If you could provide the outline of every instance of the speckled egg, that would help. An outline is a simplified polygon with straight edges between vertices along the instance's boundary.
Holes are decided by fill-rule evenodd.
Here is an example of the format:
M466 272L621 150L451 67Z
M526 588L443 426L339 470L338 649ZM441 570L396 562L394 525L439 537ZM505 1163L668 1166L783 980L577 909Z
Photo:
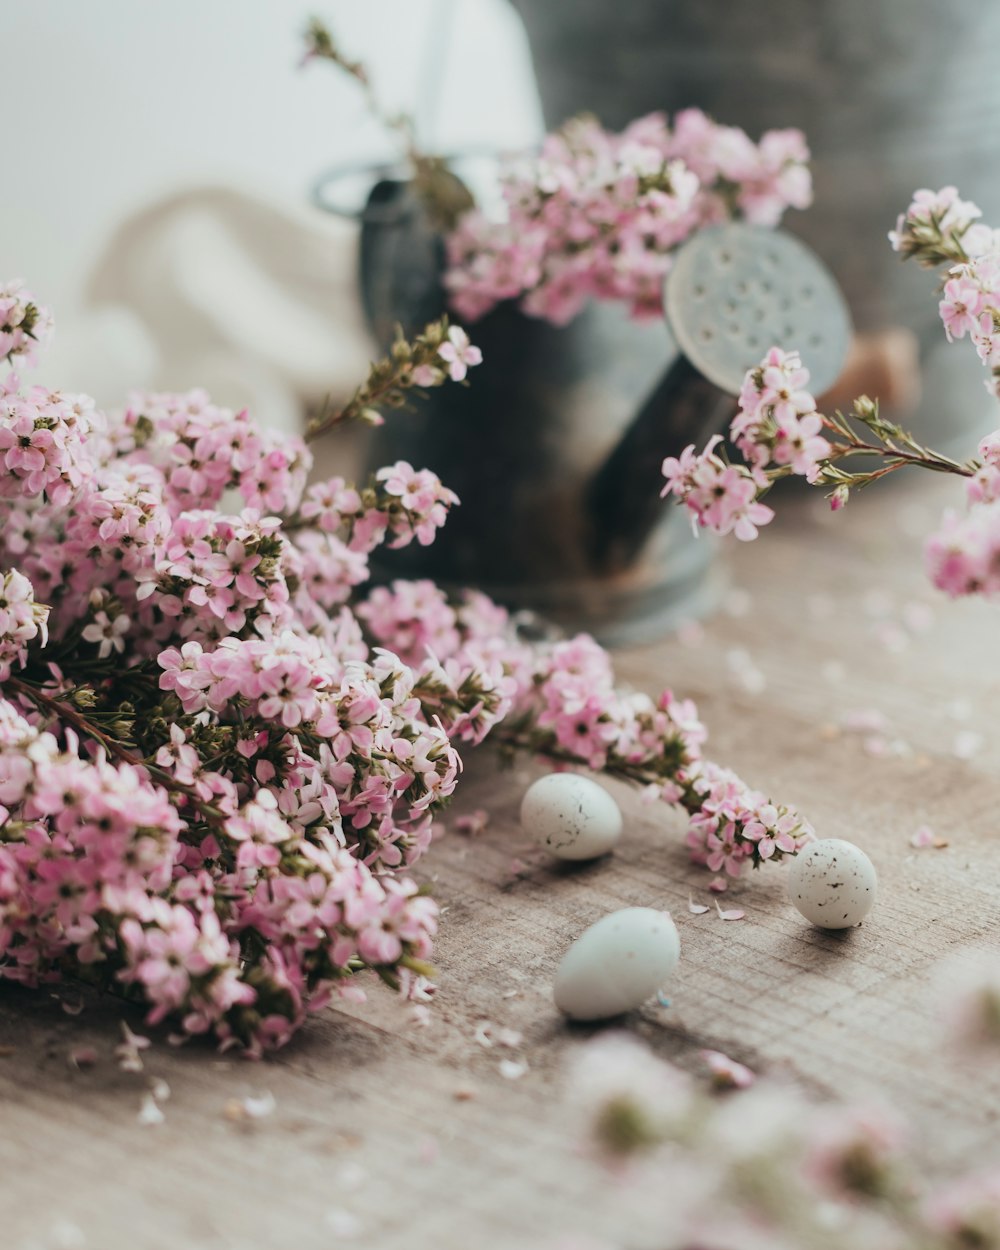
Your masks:
M554 985L554 1003L569 1018L580 1021L594 1021L613 1017L638 1007L659 990L676 966L680 955L680 939L669 913L649 908L628 908L608 914L587 929L568 949L557 970Z
M827 929L849 928L860 924L874 905L877 889L877 875L871 860L859 847L842 839L822 839L808 845L792 859L788 885L790 900L803 916L816 926Z
M620 808L610 794L593 780L577 773L551 773L530 785L522 801L520 817L523 828L550 853L563 860L585 860L595 858L612 850L620 838L622 823Z

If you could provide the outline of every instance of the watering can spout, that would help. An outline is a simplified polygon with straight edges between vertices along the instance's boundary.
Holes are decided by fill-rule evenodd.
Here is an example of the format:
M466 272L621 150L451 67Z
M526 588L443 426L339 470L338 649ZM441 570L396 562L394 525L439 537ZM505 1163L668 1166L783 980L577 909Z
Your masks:
M623 436L587 484L585 506L591 529L591 548L594 569L607 573L629 567L662 516L664 504L659 495L664 481L661 470L664 457L678 454L691 443L698 445L723 425L734 407L732 398L710 383L682 353L671 363L626 430Z
M844 364L852 333L847 306L832 275L810 249L785 231L732 223L700 231L681 248L664 283L664 310L678 353L611 452L585 485L584 506L591 535L590 552L593 571L608 575L628 568L663 515L661 461L725 428L748 369L757 366L771 345L801 352L818 394L834 383Z

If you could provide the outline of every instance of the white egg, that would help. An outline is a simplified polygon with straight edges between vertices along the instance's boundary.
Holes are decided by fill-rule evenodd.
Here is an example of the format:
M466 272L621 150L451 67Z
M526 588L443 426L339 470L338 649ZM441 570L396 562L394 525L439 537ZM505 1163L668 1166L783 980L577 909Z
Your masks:
M621 812L613 797L600 785L584 776L568 772L548 774L532 784L524 796L521 807L521 822L526 831L556 857L567 860L583 860L595 858L612 850L619 840L622 827Z
M822 839L808 845L792 859L788 884L789 898L802 915L816 926L827 929L841 929L855 926L865 918L874 904L877 890L877 875L871 860L859 847L842 839Z
M571 1019L585 1021L601 1020L637 1008L659 989L677 965L680 954L680 939L669 913L636 906L610 913L588 928L570 947L559 964L554 983L555 1005Z

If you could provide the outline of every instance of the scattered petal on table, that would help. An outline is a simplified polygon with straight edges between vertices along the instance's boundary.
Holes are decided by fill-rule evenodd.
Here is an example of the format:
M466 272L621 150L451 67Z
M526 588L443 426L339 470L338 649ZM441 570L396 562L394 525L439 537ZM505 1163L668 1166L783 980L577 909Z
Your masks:
M953 753L959 760L971 760L980 750L983 744L983 736L975 731L965 730L956 735L953 747Z
M922 849L930 847L937 849L944 849L950 844L947 840L937 836L929 826L921 825L910 838L910 845L916 849Z
M358 1217L352 1213L342 1208L333 1208L328 1210L324 1218L324 1223L327 1229L338 1239L344 1238L349 1239L356 1238L361 1234L363 1226Z
M746 1066L735 1061L723 1053L715 1050L705 1049L698 1052L711 1071L714 1083L719 1087L745 1089L752 1085L756 1079L755 1074Z
M719 905L716 899L716 909L720 917L724 921L737 921L745 918L745 911L736 908L722 909Z
M151 1080L149 1090L154 1099L159 1103L169 1100L171 1096L171 1089L167 1081L161 1078L155 1078Z
M91 1046L83 1046L69 1050L68 1061L70 1066L78 1070L82 1070L94 1066L98 1061L97 1051Z
M229 1099L223 1107L223 1114L231 1123L247 1125L254 1121L265 1118L273 1113L276 1108L276 1101L270 1091L266 1091L262 1094Z
M155 1126L163 1123L165 1119L164 1115L152 1093L148 1091L143 1097L137 1117L138 1123L144 1127Z
M688 907L689 913L696 915L703 914L709 911L709 907L706 905L694 902L693 898L689 894Z
M509 1059L500 1060L499 1067L499 1071L501 1076L508 1080L515 1080L519 1079L525 1075L529 1069L528 1063L523 1060L518 1061Z
M456 832L471 836L479 835L486 829L489 822L489 813L484 809L477 809L471 813L459 816L454 820L453 825Z

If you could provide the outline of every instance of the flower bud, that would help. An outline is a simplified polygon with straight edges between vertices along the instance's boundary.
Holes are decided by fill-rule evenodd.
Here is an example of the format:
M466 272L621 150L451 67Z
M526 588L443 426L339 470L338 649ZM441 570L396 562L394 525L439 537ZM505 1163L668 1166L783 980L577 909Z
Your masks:
M841 484L833 491L829 497L831 510L836 512L841 510L847 504L849 497L849 487L845 484Z

